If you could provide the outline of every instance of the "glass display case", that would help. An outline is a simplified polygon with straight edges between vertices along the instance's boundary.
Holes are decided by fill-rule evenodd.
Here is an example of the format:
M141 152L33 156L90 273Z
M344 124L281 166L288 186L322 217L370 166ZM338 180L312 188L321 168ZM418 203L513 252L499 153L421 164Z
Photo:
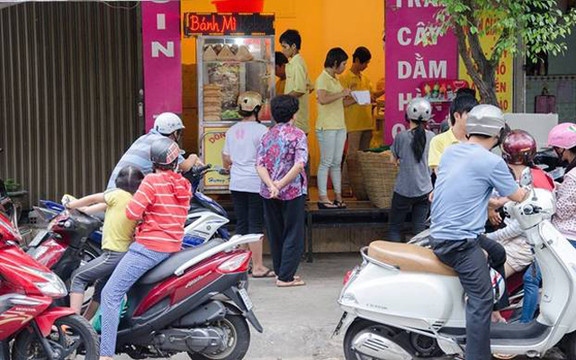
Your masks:
M237 101L239 94L245 91L255 91L262 95L263 105L259 115L259 121L268 126L271 122L270 101L275 94L274 36L201 36L197 37L198 94L199 122L199 130L201 151L204 162L216 165L221 165L221 155L226 130L241 119L238 110ZM211 172L205 179L204 185L206 190L228 190L228 178Z

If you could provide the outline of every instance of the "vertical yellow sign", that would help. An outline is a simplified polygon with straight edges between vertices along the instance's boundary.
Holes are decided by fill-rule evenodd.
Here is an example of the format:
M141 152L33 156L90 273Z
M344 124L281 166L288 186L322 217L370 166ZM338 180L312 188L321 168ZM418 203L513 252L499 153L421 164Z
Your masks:
M512 112L513 108L513 56L506 51L503 54L496 70L496 92L499 104L503 112ZM492 56L493 48L498 38L498 34L487 34L480 39L483 50L484 49L486 56ZM459 78L466 80L474 87L473 81L468 74L466 67L461 57L459 59ZM492 17L488 16L481 20L480 29L496 20Z
M222 167L222 151L224 147L226 132L229 127L208 127L204 129L203 147L205 164L212 164L213 167ZM223 176L215 172L209 172L204 179L205 189L227 189L229 185L229 176Z

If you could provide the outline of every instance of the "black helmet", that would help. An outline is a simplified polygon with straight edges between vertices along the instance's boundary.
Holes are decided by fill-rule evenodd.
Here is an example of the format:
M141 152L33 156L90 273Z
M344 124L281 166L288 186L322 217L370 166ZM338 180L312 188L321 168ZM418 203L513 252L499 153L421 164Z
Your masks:
M153 141L150 151L150 158L155 167L158 167L164 169L170 169L172 170L176 168L177 161L180 153L180 149L176 142L166 137Z

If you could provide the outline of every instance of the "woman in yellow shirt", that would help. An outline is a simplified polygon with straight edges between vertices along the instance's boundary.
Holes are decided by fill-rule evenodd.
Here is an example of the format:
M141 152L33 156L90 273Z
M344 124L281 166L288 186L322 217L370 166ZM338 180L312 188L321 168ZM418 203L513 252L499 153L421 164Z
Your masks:
M99 306L101 292L108 278L128 250L132 240L136 222L128 219L126 215L126 208L133 195L138 189L144 177L143 173L137 168L132 166L128 166L121 169L115 182L116 188L105 191L107 192L90 195L66 204L66 208L80 208L87 213L97 213L106 210L103 228L102 255L77 269L72 275L70 290L70 306L80 315L84 297L85 288L91 283L95 283L95 290L92 300L84 316L88 319L92 318Z
M343 73L346 67L348 56L342 48L333 48L328 53L324 64L325 68L316 81L316 85L318 105L318 117L316 123L316 132L320 148L321 157L318 172L318 179L319 197L318 208L323 209L345 208L342 198L341 183L341 165L346 139L346 129L344 109L344 99L350 96L350 89L344 89L336 76ZM333 203L328 199L327 188L328 175L330 175L334 189L336 199Z

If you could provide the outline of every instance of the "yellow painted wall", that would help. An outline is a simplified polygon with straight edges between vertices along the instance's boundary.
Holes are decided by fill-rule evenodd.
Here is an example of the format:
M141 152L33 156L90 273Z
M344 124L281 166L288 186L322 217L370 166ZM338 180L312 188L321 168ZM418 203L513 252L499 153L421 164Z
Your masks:
M315 81L322 70L326 54L331 47L342 47L351 56L356 47L365 46L370 49L372 56L371 66L365 71L375 85L384 75L384 55L382 39L384 28L384 0L361 0L357 1L343 0L265 0L264 12L276 13L276 28L277 40L282 32L287 29L292 28L299 30L303 38L302 53L307 62L311 79ZM193 113L195 106L195 90L191 83L195 76L195 41L191 39L183 39L182 46L182 58L184 70L184 102L186 122L192 126L195 119ZM216 7L208 0L181 0L182 12L216 12ZM311 136L310 145L313 170L318 165L318 148L315 136ZM315 94L312 103L311 120L313 124L316 116ZM278 40L275 46L279 49Z

